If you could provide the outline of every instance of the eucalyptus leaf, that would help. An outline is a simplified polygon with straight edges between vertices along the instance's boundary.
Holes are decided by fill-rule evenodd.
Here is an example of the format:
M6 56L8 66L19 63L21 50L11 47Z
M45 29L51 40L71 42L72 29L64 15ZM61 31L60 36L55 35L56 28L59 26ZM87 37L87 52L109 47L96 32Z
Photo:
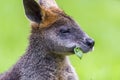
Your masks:
M79 47L75 47L74 49L74 53L81 59L82 59L83 54L80 48Z

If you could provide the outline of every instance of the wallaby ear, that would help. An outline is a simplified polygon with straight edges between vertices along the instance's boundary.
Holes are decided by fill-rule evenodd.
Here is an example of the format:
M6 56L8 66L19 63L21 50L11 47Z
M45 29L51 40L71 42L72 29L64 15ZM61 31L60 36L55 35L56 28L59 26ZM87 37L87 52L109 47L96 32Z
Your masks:
M23 0L24 10L25 8L25 13L28 18L29 19L34 22L39 23L42 21L42 11L40 10L42 10L39 5L35 0Z

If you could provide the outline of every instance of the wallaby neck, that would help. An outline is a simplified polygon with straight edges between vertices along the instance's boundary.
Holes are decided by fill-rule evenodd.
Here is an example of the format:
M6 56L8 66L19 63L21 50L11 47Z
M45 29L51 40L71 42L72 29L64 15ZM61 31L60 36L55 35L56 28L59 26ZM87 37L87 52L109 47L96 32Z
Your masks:
M44 44L46 44L42 42L42 38L38 40L38 37L35 37L31 36L30 39L30 43L28 47L26 52L16 64L11 70L3 75L0 79L1 80L49 80L51 77L51 80L60 80L55 78L59 78L60 77L56 77L61 75L63 70L67 63L67 59L66 56L59 55L49 52L49 51ZM1 79L2 78L4 79Z
M38 78L41 77L41 76L46 74L50 76L52 75L56 76L55 75L57 76L61 74L62 74L63 67L67 65L65 64L68 64L66 58L67 60L66 56L59 55L49 52L49 51L42 41L42 39L39 39L38 41L37 37L30 37L30 44L25 55L22 57L19 63L20 64L22 64L21 69L22 74L23 76L25 75L29 77L30 78L29 76L31 75L35 75L36 77L36 74ZM32 77L31 79L28 80L34 79ZM37 78L35 79L33 80L37 80ZM46 72L45 74L43 73Z

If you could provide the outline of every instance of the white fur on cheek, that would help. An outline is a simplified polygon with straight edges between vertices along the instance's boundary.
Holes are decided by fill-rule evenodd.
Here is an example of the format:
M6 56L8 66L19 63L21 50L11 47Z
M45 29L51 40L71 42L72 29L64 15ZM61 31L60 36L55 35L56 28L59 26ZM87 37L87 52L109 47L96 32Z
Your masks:
M74 47L76 44L70 41L66 41L68 42L65 42L64 46L68 47L69 48Z
M51 37L48 39L50 39L55 43L57 44L55 45L63 46L69 48L71 48L75 46L77 44L71 41L72 40L66 39L64 40L59 38L55 35L51 33L49 37Z

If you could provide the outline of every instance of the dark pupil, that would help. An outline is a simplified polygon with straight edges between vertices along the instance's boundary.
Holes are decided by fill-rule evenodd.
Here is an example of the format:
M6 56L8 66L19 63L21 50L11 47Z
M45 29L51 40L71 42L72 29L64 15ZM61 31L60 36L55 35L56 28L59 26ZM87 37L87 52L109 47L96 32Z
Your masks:
M60 32L63 33L70 33L70 29L61 29Z

